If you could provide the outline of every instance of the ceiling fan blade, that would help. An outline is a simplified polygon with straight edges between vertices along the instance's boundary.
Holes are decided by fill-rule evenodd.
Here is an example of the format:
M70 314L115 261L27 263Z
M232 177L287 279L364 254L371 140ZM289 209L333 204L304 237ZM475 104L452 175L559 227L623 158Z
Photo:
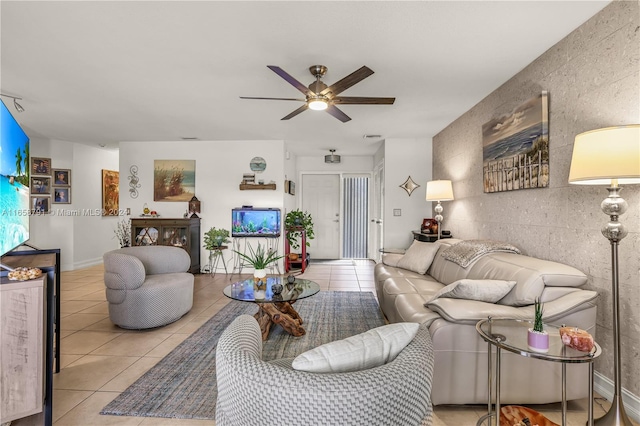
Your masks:
M323 90L319 95L324 95L335 96L366 78L374 73L370 68L364 66L330 86Z
M276 100L293 101L297 101L306 102L306 99L296 98L281 98L261 97L250 97L240 96L241 99L245 99L264 100Z
M314 95L314 93L306 86L300 82L278 66L268 65L267 67L273 71L301 92L307 96Z
M325 111L342 122L347 122L351 120L352 119L339 109L333 105L329 105L327 109Z
M303 112L308 109L308 108L307 104L304 104L304 105L300 107L281 119L282 120L288 120Z
M374 105L378 104L383 105L389 105L394 104L395 98L391 97L336 97L332 99L332 103L337 104L349 104Z

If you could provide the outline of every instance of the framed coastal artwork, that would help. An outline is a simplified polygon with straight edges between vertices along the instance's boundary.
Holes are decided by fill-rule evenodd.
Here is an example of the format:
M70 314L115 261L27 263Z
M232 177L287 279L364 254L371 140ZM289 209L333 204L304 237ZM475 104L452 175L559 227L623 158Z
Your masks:
M119 216L119 172L117 171L108 170L102 169L102 216Z
M549 124L548 93L544 90L540 95L533 97L517 107L511 113L495 118L484 124L482 128L483 158L483 184L485 193L503 192L524 189L549 187Z
M195 195L195 160L154 160L154 201L177 202L189 202Z

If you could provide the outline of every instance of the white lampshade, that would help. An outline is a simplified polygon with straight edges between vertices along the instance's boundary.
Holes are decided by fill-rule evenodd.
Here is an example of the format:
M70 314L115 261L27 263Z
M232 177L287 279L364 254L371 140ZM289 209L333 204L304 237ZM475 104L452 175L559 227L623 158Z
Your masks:
M452 184L450 180L435 180L427 182L426 193L426 201L447 201L454 200L453 192L452 188Z
M569 183L575 184L598 185L610 185L613 179L617 179L618 184L640 184L640 124L633 125L604 128L578 134L575 138L569 176Z

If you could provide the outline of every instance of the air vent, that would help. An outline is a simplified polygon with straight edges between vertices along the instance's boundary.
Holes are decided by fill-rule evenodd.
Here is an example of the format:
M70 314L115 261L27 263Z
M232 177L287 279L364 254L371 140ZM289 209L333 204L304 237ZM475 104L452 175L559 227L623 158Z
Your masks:
M181 139L186 141L195 140L199 140L199 138L197 137L181 137Z
M325 163L334 164L340 163L341 159L340 155L336 155L334 154L336 150L334 149L330 149L331 154L329 155L325 155L324 159Z

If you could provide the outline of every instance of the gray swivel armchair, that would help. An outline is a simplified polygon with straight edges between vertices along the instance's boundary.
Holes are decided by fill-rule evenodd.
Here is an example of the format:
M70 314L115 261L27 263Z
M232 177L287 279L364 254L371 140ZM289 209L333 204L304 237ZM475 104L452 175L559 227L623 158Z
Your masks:
M142 246L118 249L104 254L104 278L110 318L112 322L120 327L128 329L144 329L162 326L178 320L191 309L193 302L194 275L187 272L191 263L189 255L182 248L167 246Z
M216 426L284 425L326 426L331 425L350 426L431 425L432 416L431 393L431 382L433 371L433 348L428 330L422 325L415 337L394 360L378 367L347 373L311 373L291 369L292 359L282 359L269 362L261 361L262 340L259 326L253 316L243 315L235 319L220 337L216 351L216 367L218 394L216 409Z

